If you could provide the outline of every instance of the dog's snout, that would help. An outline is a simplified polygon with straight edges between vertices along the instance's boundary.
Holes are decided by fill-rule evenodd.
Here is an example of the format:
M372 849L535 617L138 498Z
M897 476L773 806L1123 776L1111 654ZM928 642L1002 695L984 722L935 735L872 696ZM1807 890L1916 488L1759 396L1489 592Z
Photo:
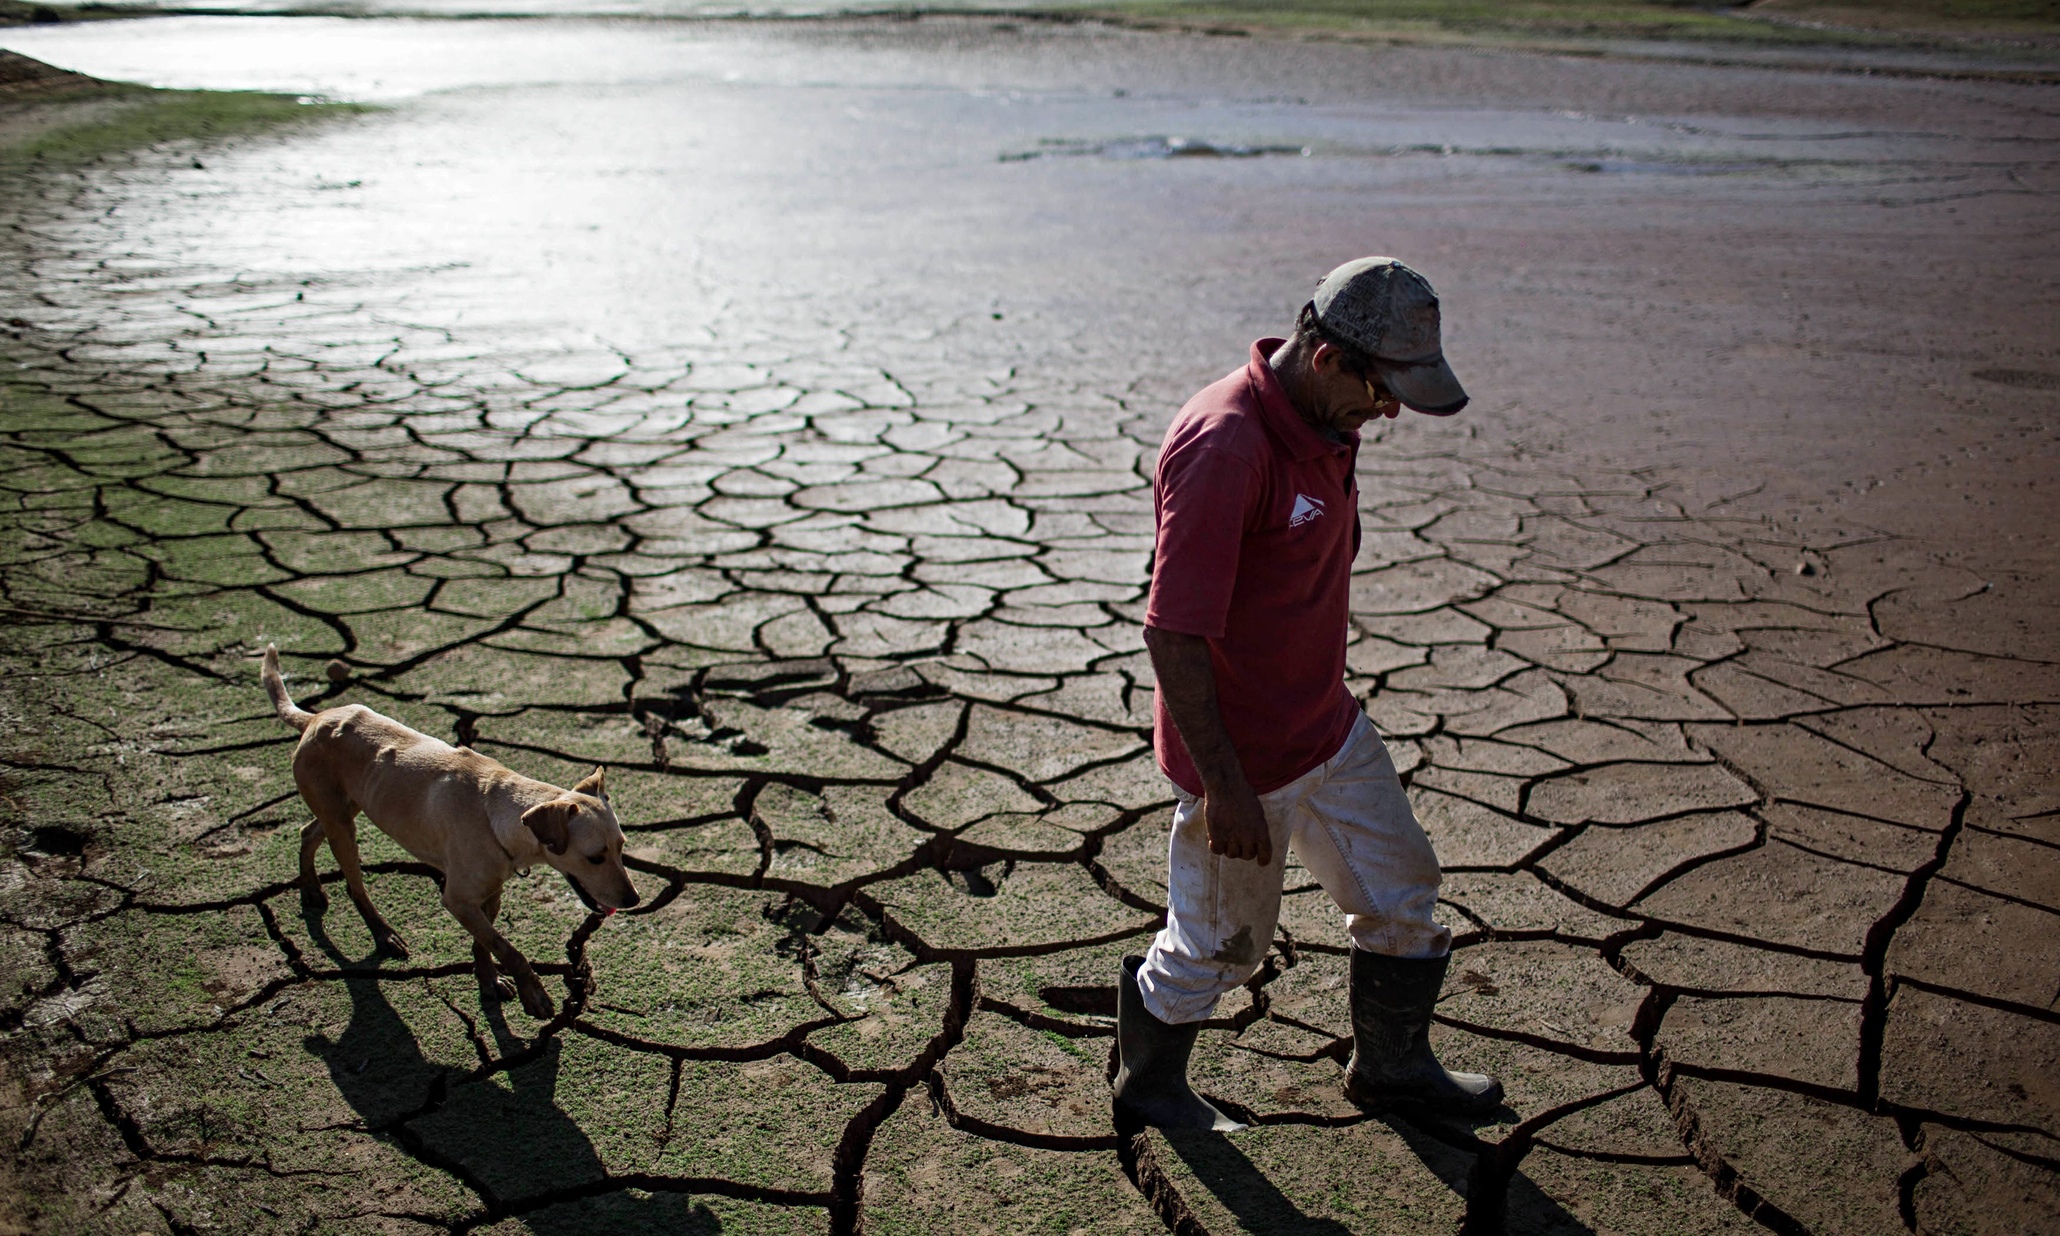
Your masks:
M631 885L627 890L621 909L632 908L640 904L642 898L640 893Z

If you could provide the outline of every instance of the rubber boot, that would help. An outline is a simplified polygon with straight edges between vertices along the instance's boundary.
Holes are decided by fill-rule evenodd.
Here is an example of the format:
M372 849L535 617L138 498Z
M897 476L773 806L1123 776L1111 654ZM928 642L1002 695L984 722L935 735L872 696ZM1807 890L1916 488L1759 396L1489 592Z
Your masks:
M1498 1079L1480 1074L1449 1072L1438 1062L1428 1042L1428 1027L1449 963L1449 955L1430 959L1397 958L1356 949L1351 952L1351 1006L1355 1045L1343 1087L1347 1097L1363 1108L1406 1107L1437 1115L1481 1115L1497 1110L1505 1093Z
M1130 1121L1168 1130L1210 1130L1226 1133L1246 1128L1222 1113L1190 1090L1186 1075L1189 1058L1200 1028L1199 1023L1174 1026L1159 1020L1145 1007L1135 975L1144 958L1124 957L1119 971L1117 1033L1120 1065L1114 1083L1114 1104L1119 1124Z

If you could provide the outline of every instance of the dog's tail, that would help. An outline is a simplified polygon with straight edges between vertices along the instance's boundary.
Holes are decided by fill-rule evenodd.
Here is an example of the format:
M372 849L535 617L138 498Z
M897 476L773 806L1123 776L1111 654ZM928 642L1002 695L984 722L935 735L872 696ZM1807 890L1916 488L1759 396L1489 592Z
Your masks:
M287 691L280 669L276 645L268 644L263 655L262 680L279 718L297 731L304 731L316 716L298 707Z

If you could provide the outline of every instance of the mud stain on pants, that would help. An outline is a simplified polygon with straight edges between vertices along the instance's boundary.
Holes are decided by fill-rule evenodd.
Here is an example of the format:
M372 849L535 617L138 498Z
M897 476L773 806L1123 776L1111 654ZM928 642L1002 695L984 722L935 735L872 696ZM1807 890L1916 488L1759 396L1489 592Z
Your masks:
M1241 967L1256 964L1260 958L1262 950L1254 940L1251 925L1243 925L1213 955L1211 960Z

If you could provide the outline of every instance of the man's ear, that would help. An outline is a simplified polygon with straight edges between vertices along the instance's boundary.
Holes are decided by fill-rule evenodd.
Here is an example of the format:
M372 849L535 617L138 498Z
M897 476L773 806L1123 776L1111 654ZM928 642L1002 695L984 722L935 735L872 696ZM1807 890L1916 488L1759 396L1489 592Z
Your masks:
M550 853L560 855L565 853L569 844L569 820L578 810L578 804L564 800L555 800L535 806L523 814L521 821Z
M605 768L597 766L593 773L573 787L574 792L607 799L607 794L604 780Z

